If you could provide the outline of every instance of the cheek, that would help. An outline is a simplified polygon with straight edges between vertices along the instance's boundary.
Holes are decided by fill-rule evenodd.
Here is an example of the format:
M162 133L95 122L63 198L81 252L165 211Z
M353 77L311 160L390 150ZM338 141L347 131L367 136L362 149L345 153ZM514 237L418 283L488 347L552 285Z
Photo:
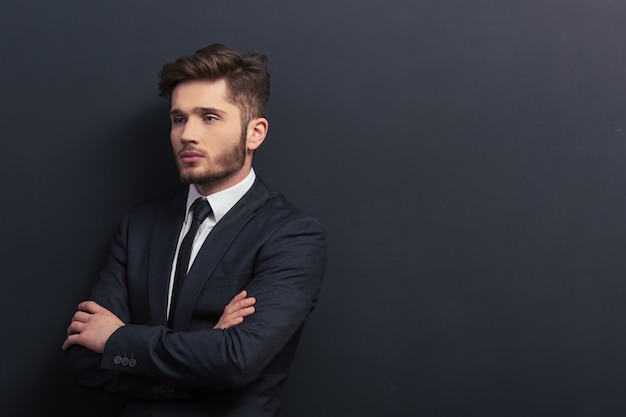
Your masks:
M180 135L175 129L171 129L170 134L170 140L173 147L175 148L178 146L180 146Z

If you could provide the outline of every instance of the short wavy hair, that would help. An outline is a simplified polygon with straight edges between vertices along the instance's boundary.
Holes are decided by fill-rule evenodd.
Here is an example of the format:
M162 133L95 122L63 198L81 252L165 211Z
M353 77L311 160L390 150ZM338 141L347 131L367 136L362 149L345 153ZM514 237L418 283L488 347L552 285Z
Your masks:
M165 63L159 72L159 94L170 101L174 89L181 83L194 80L204 80L215 81L225 79L228 91L227 100L237 106L242 113L242 122L244 126L251 120L258 117L266 117L270 91L270 76L266 66L267 58L264 54L252 53L241 54L236 51L221 44L216 43L198 50L194 54L180 57L173 62Z

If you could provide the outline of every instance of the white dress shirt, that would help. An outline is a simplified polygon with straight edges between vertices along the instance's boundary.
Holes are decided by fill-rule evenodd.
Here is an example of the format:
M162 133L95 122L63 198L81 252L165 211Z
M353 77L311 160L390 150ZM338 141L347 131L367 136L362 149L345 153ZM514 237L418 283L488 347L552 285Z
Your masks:
M252 186L256 178L255 172L252 168L250 172L240 183L226 189L205 197L208 201L212 209L212 213L202 222L194 239L188 269L190 268L202 245L213 228L221 219L249 190ZM197 198L203 197L194 185L190 183L186 205L186 211L187 215L180 231L176 250L171 269L168 299L168 317L170 306L172 293L177 259L180 246L185 235L191 226L192 220L191 206Z

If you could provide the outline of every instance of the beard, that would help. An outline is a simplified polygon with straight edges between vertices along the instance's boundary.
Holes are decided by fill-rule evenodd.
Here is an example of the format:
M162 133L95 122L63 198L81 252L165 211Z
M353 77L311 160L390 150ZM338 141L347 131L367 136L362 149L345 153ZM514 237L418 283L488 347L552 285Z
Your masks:
M239 171L243 166L245 162L246 152L246 135L243 131L239 143L230 149L219 154L208 157L205 161L207 166L188 165L183 163L180 159L176 157L180 180L185 183L190 184L206 184L216 182L225 179Z

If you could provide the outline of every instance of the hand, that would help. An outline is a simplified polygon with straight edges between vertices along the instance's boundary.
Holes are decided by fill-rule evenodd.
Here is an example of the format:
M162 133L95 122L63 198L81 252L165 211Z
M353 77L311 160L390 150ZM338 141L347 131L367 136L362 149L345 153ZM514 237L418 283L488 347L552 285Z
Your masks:
M255 307L252 306L256 303L255 297L250 297L246 298L247 294L245 289L233 298L225 308L223 313L218 322L214 327L214 329L220 329L224 330L239 324L242 323L245 317L249 316L255 312Z
M119 328L125 325L117 316L105 308L93 301L84 301L78 305L78 310L74 315L70 325L67 330L67 337L63 344L62 349L66 350L71 346L75 344L81 345L97 353L103 353L105 344L110 336Z

